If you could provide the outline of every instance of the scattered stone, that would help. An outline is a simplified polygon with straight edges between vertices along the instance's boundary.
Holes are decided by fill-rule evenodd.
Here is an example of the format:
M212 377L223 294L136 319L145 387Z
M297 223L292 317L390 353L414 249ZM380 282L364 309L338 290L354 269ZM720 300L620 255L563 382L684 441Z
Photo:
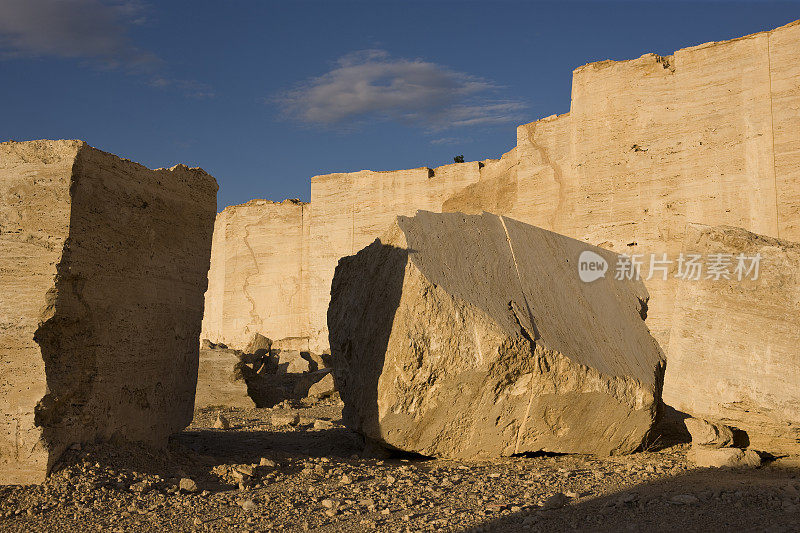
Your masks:
M310 398L319 399L327 397L336 392L336 388L333 375L329 372L325 372L323 377L309 388L307 396Z
M314 425L313 426L315 430L325 430L332 429L333 427L333 421L318 419L314 421Z
M734 435L731 427L721 424L716 424L706 420L698 418L688 418L683 421L691 436L692 441L692 445L704 446L716 448L731 446L733 445Z
M254 354L260 350L264 350L268 351L271 349L273 342L272 340L258 333L255 333L246 347L244 351L250 354Z
M136 493L144 493L151 489L151 484L146 481L141 481L136 483L135 483L130 486L130 490Z
M254 511L257 507L256 503L251 499L247 499L239 502L239 506L245 511L249 512Z
M236 465L235 470L241 473L246 476L250 477L254 476L255 470L255 468L251 465L245 464L241 464L243 465Z
M681 505L692 505L698 503L699 499L695 496L690 494L680 494L674 496L670 499L670 503Z
M292 414L286 414L272 415L271 422L273 426L295 426L299 424L300 418L296 412Z
M340 504L338 501L331 499L322 499L321 504L325 507L329 509L337 508Z
M266 467L272 467L272 468L276 467L276 462L270 459L262 457L259 462L259 466Z
M194 493L199 491L198 487L194 480L187 478L182 478L179 483L179 490L186 493Z
M305 359L301 357L297 357L292 360L288 365L286 369L286 373L305 373L310 371L310 366L309 362Z
M564 493L558 492L545 500L541 507L541 510L549 510L558 509L563 507L569 502L569 498Z
M692 446L687 455L688 459L699 467L707 468L712 467L720 468L725 467L757 467L761 465L761 459L758 453L752 450L744 450L736 448L708 448Z
M226 430L230 428L230 424L228 420L222 413L218 413L218 414L213 426L216 429L221 429Z

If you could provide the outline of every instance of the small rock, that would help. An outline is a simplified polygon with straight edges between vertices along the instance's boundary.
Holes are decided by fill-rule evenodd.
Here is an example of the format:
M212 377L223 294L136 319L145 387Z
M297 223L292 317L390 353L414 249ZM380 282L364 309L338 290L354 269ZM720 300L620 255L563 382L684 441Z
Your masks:
M216 429L221 429L226 430L230 428L230 424L228 420L222 413L218 413L217 417L213 426Z
M331 421L327 420L318 419L314 421L314 426L313 426L315 430L326 430L331 429L333 428L333 424Z
M352 478L346 474L341 477L340 482L345 485L348 485L352 483Z
M194 493L198 491L198 487L194 480L187 478L182 478L179 483L179 490L183 492L190 493Z
M309 362L305 359L301 357L296 357L290 361L285 372L290 373L304 373L309 372L310 366Z
M239 465L234 469L248 477L250 477L254 476L255 470L253 466L246 464L242 464L244 465Z
M260 461L259 466L266 467L276 467L276 462L270 459L261 457Z
M300 419L298 413L293 414L279 415L273 415L271 418L271 422L273 426L295 426L299 424Z
M144 493L151 489L151 484L145 481L141 481L136 483L135 483L130 486L130 490L136 493Z
M722 424L718 424L699 418L688 418L683 421L691 436L693 446L698 445L716 448L731 446L733 443L734 437L732 428Z
M310 398L314 398L319 399L333 394L336 390L334 379L332 373L328 373L309 388L307 395Z
M239 502L239 506L245 511L249 512L254 511L257 507L256 503L251 499L247 499Z
M761 458L754 450L743 450L736 448L707 448L693 445L686 457L697 466L705 468L712 467L720 468L723 467L757 467L761 465Z
M699 499L695 496L690 494L680 494L674 496L670 499L670 503L681 505L690 505L698 503Z
M547 498L542 505L541 510L547 510L558 509L564 507L568 503L569 499L564 493L559 492Z
M272 340L258 333L255 333L246 347L245 350L246 353L254 354L259 350L265 350L269 351L271 349L273 342Z
M339 506L339 502L335 500L329 499L323 499L321 502L322 505L328 509L333 509L338 507Z

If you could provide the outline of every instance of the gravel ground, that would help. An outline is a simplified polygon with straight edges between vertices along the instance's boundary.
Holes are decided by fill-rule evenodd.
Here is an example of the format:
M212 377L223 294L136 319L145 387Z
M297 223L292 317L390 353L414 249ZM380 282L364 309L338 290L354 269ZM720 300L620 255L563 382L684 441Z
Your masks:
M174 438L167 450L156 451L134 446L99 445L70 451L44 486L0 487L0 530L5 531L341 531L673 531L800 531L800 469L797 462L785 458L751 470L700 470L686 463L686 445L677 445L621 457L604 458L558 455L461 462L410 457L377 457L375 452L366 452L360 439L340 425L341 404L332 401L296 409L286 406L270 409L198 411L190 428ZM231 423L229 429L214 429L219 412Z

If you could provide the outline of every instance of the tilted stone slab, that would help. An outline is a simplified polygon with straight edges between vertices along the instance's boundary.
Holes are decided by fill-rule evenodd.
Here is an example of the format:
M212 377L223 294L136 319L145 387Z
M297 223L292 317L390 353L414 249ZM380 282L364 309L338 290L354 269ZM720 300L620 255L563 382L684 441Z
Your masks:
M79 141L33 141L0 143L0 483L40 483L66 447L73 443L115 438L159 444L191 422L197 373L199 337L216 204L217 183L203 171L182 166L154 171L90 147Z
M581 252L589 249L613 266L616 254L508 218L491 215L437 214L421 211L414 217L398 217L388 234L354 255L340 260L332 286L328 322L337 386L345 404L344 419L348 426L388 446L425 455L458 458L497 456L540 451L609 454L629 453L639 447L653 424L663 381L664 357L643 321L648 293L640 281L614 281L612 272L590 283L580 281L577 262Z
M721 422L747 432L750 447L777 454L800 452L800 244L755 234L740 228L721 226L716 227L693 224L688 228L683 247L684 256L699 255L706 268L715 261L712 255L723 254L716 261L719 269L701 272L700 279L686 279L679 283L668 351L668 366L665 378L664 401L680 411ZM737 271L741 256L743 268Z

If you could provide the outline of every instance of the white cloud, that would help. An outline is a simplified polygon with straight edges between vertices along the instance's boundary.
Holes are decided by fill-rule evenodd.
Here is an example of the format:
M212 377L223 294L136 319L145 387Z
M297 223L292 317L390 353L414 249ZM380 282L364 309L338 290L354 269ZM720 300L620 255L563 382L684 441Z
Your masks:
M393 120L421 124L432 131L452 127L499 123L519 120L513 115L526 107L522 102L497 99L496 95L502 88L488 80L456 71L440 65L418 59L393 59L384 50L364 50L347 55L339 59L332 70L280 96L278 101L288 115L304 122L331 126L368 120Z
M0 0L0 58L51 57L88 60L93 64L110 69L122 69L127 72L145 77L149 85L155 87L171 87L191 97L202 98L213 96L213 90L198 82L171 77L165 74L166 63L155 54L137 47L129 36L130 27L147 23L147 6L139 0Z
M98 0L0 0L0 44L6 55L21 56L53 56L69 58L90 58L98 60L109 66L139 67L159 60L154 55L135 47L128 37L128 25L136 23L140 24L144 22L143 6L137 2L129 1L103 3Z

